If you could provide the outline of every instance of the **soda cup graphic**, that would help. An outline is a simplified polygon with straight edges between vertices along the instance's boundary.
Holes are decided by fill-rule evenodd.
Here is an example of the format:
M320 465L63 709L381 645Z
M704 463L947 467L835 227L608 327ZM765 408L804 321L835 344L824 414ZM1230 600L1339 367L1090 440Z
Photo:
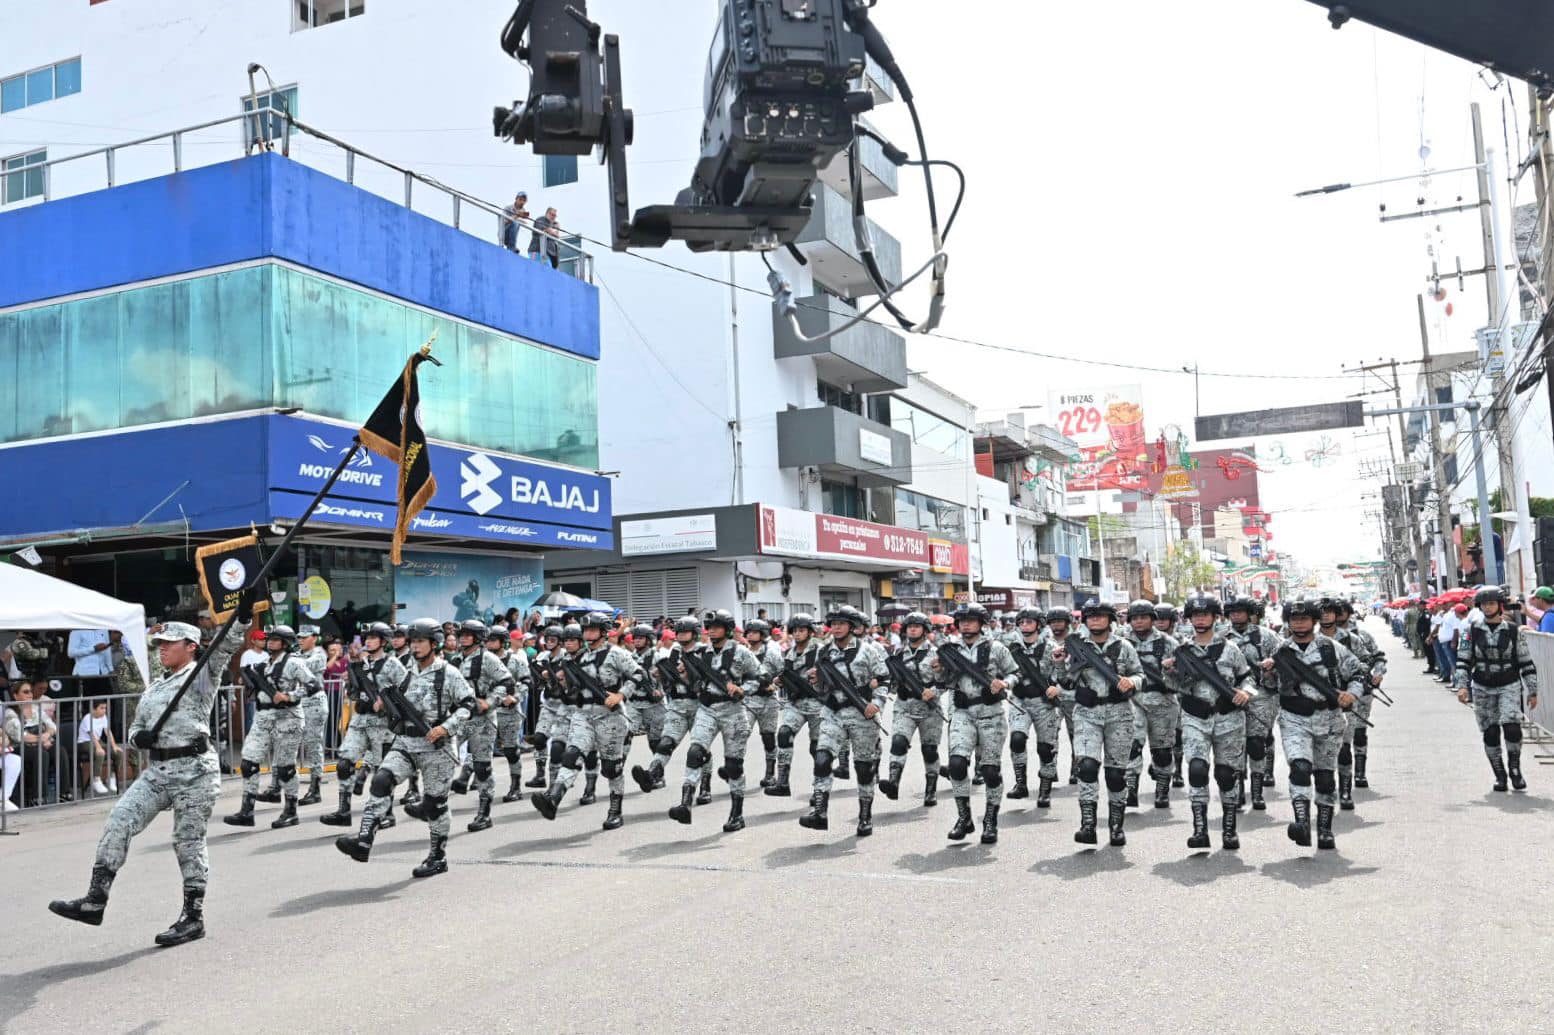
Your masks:
M1124 400L1108 403L1104 419L1107 425L1113 451L1118 455L1132 460L1145 450L1145 435L1142 409L1139 404Z

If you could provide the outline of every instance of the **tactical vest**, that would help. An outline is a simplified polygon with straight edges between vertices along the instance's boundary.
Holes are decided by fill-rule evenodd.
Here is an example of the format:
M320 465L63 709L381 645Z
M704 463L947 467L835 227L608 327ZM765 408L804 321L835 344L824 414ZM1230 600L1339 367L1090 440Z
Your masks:
M851 646L838 652L840 656L829 659L837 668L845 678L851 681L853 676L851 667L861 648L861 644L855 639ZM831 689L826 694L824 703L835 712L847 708L857 708L856 704L839 690ZM860 687L860 691L866 699L868 695L867 689Z
M1502 622L1493 628L1487 625L1476 625L1471 628L1469 638L1472 647L1468 665L1470 680L1486 688L1499 688L1518 682L1520 675L1516 656L1517 630L1507 622Z
M789 671L798 675L799 680L790 680L784 684L789 702L815 698L819 696L817 691L809 683L806 673L815 666L819 646L812 645L805 650L797 652L790 658L784 659L784 667ZM808 689L799 691L800 682Z
M1149 651L1139 649L1139 653L1141 665L1144 669L1145 681L1144 690L1148 692L1165 693L1175 692L1164 682L1162 666L1166 650L1166 641L1164 636L1155 636L1149 642ZM1144 663L1145 657L1153 657L1154 661L1153 669Z
M283 655L281 659L269 666L265 673L266 678L273 689L278 693L287 693L290 698L292 693L284 686L282 682L290 655ZM293 696L288 702L267 704L261 701L255 701L255 710L286 709L295 708L300 702ZM254 666L260 668L264 666Z
M687 674L683 682L678 678L667 680L664 691L671 700L693 700L698 697L694 678ZM665 660L670 668L677 672L683 655L687 653L678 645L672 649Z
M1126 702L1129 697L1119 691L1110 691L1105 695L1099 695L1083 681L1077 681L1075 688L1075 700L1077 704L1089 707ZM1093 643L1089 645L1105 658L1115 668L1122 649L1122 640L1113 637L1108 639L1104 648L1097 648ZM1084 669L1070 653L1070 662L1077 671Z
M1299 691L1304 682L1298 683L1280 671L1279 676L1281 709L1290 711L1295 714L1310 717L1316 710L1332 710L1340 707L1335 700L1325 698L1320 701L1313 700ZM1322 668L1326 673L1330 687L1336 692L1343 688L1335 644L1330 640L1318 644ZM1301 649L1299 644L1293 644L1296 649Z
M953 701L956 708L968 708L979 705L996 704L1001 703L1001 697L979 687L979 692L974 696L966 693L957 686L954 692ZM976 646L971 659L978 670L987 673L991 655L991 642L983 638ZM946 644L946 649L954 649L953 645Z
M438 668L434 674L433 685L435 700L434 719L426 723L428 731L443 724L450 714L445 708L445 703L443 698L446 666ZM400 687L400 693L408 698L408 693L418 673L413 670L408 672ZM393 733L403 735L405 731L402 724L392 724L391 728ZM418 705L412 705L419 709Z
M1214 690L1214 701L1208 701L1188 692L1180 693L1179 698L1183 711L1199 719L1208 719L1214 714L1232 714L1237 708L1221 694ZM1204 660L1218 671L1218 662L1222 659L1229 641L1221 640L1204 648ZM1184 644L1184 649L1190 649L1192 644Z

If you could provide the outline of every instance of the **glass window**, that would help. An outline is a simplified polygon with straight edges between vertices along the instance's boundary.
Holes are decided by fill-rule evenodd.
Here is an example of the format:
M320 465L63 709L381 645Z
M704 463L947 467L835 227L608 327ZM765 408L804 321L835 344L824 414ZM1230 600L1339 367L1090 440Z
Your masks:
M578 180L578 160L576 155L543 155L542 185L548 188L573 183Z
M47 159L46 149L10 157L0 160L0 171L4 174L0 186L0 204L7 204L43 195L46 170L40 167Z
M24 76L19 75L0 81L0 112L8 112L22 108L26 103L26 81Z
M857 519L865 519L863 493L857 487L843 483L822 480L821 490L824 512L832 515Z
M962 460L966 455L968 432L950 422L895 396L888 406L889 422L891 427L910 436L914 444Z
M29 106L53 99L54 95L54 70L52 66L27 73L26 77L27 85L27 98L26 102Z
M55 97L63 97L79 93L81 89L81 62L79 58L75 58L55 65Z
M821 381L817 381L817 396L823 404L837 407L861 416L864 412L865 397L861 394L850 392L840 387Z
M252 147L258 139L277 140L283 135L284 119L282 113L298 114L298 87L293 86L260 93L256 96L247 96L242 99L243 112L259 111L270 113L244 121L245 147Z
M365 11L365 0L295 0L294 8L293 32L346 20L347 18L360 16Z

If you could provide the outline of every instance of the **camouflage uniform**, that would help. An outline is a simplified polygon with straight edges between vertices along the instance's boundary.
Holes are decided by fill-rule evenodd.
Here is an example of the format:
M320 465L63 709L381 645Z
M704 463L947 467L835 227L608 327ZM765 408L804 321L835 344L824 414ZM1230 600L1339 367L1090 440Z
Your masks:
M855 702L840 692L826 692L823 681L820 685L824 710L816 756L816 777L814 789L829 794L834 776L828 761L840 758L845 748L850 748L857 778L860 809L872 803L881 749L880 729L874 718L866 718ZM855 634L846 648L838 647L834 641L820 648L817 658L834 664L867 700L883 711L889 678L884 649L874 642L860 639ZM879 686L871 688L870 684L877 681Z
M340 798L335 825L342 825L340 820L349 821L352 789L358 763L364 763L363 778L369 776L382 762L384 752L391 737L388 723L381 713L372 709L372 703L362 696L352 694L352 715L338 753L336 764ZM362 675L376 688L400 686L408 676L405 666L390 653L384 652L377 659L367 655L360 663Z
M747 701L752 713L752 720L762 742L765 766L765 776L761 782L762 787L771 785L775 778L775 768L778 760L777 737L783 709L779 699L777 683L784 661L782 650L768 638L760 644L759 650L752 651L760 667L759 688Z
M1345 810L1353 809L1351 786L1368 786L1366 771L1368 756L1368 728L1360 720L1369 720L1374 703L1374 678L1386 676L1386 657L1372 636L1357 625L1339 625L1335 639L1348 648L1367 672L1362 684L1363 693L1358 696L1354 706L1348 711L1344 743L1339 756L1339 784L1341 805Z
M1279 673L1281 708L1279 719L1281 745L1290 769L1290 793L1296 818L1287 832L1298 844L1310 845L1309 817L1313 783L1319 814L1319 829L1328 831L1325 840L1330 847L1330 822L1336 799L1335 769L1347 724L1346 716L1329 696L1311 685ZM1278 653L1292 652L1326 678L1330 692L1346 691L1359 696L1364 678L1364 667L1345 647L1318 633L1304 646L1292 639L1285 642Z
M1189 652L1215 669L1231 689L1257 696L1251 681L1252 669L1240 646L1215 631L1207 645L1200 644L1192 636L1174 650L1173 675L1179 692L1185 755L1188 767L1189 800L1193 808L1194 840L1189 847L1207 847L1206 808L1210 798L1209 785L1211 767L1224 812L1225 848L1236 848L1235 813L1238 802L1237 775L1244 765L1246 746L1246 713L1207 681L1189 675L1181 657Z
M630 680L631 728L628 734L628 745L632 737L643 736L654 750L662 738L666 717L665 695L659 684L656 663L669 655L669 651L659 649L650 644L632 654L636 670Z
M460 672L473 695L470 719L464 726L463 734L467 739L468 757L465 767L473 777L473 786L478 790L477 815L473 822L476 830L489 825L489 811L494 798L495 780L492 765L497 733L496 716L499 702L513 689L513 677L504 662L497 655L477 645L465 651L460 660ZM452 782L450 789L463 794L471 785L462 773L460 779Z
M288 703L274 704L263 694L257 699L254 723L245 736L241 754L241 766L245 797L259 797L259 767L269 763L283 794L291 803L298 797L297 760L305 726L301 700L322 685L318 676L299 656L284 653L280 659L263 667L269 682L276 692L285 694L292 699Z
M1496 777L1495 791L1506 790L1507 766L1514 785L1519 791L1526 786L1520 770L1521 722L1524 692L1530 698L1539 694L1538 676L1531 658L1525 634L1508 619L1495 622L1479 619L1471 623L1461 638L1454 675L1454 685L1459 690L1468 689L1486 753ZM1501 759L1502 733L1505 744L1506 760Z
M50 654L47 648L34 644L25 631L18 631L9 648L18 669L28 679L39 678L47 669ZM152 651L151 656L156 658L156 652Z
M1131 703L1134 731L1127 770L1126 781L1130 794L1135 796L1142 773L1146 745L1150 758L1150 774L1156 785L1155 808L1168 807L1173 765L1173 752L1178 731L1183 723L1176 684L1171 674L1162 669L1163 660L1177 648L1179 641L1174 637L1152 629L1142 637L1129 625L1123 633L1139 656L1144 675L1142 688L1133 695Z
M782 716L777 738L777 752L778 772L773 790L778 790L777 796L787 796L794 743L799 731L807 727L809 735L808 750L812 757L816 754L825 717L825 709L817 690L798 697L792 690L785 687ZM819 639L812 636L802 651L794 638L784 653L783 666L808 683L807 673L814 668L821 644Z
M1126 807L1126 768L1133 741L1132 695L1111 689L1097 672L1079 663L1069 644L1065 649L1066 678L1075 687L1074 752L1078 760L1079 794L1083 829L1093 830L1098 801L1098 781L1104 763L1113 844L1125 843L1120 827ZM1132 643L1111 633L1103 643L1095 644L1087 631L1069 633L1068 641L1079 635L1106 658L1119 676L1141 681L1143 670Z
M317 785L323 771L325 736L330 714L329 697L323 682L323 676L328 660L324 649L316 645L308 651L299 652L297 656L314 676L314 681L299 708L304 725L297 758L299 765L307 767L310 775L310 794L316 796Z
M563 756L556 780L544 794L531 795L531 802L548 819L554 819L557 808L584 767L586 757L597 757L609 785L610 803L604 829L615 829L621 825L621 809L624 791L624 746L631 721L624 701L612 708L605 707L606 696L626 693L638 667L631 653L625 649L611 644L602 635L591 645L586 645L567 659L598 684L599 690L592 689L581 680L571 680L564 671L561 677L567 681L567 698L572 710ZM592 792L594 781L590 778L587 789Z
M510 780L510 789L505 800L516 799L522 779L520 745L527 697L531 690L532 676L526 651L520 648L497 655L512 678L507 693L498 699L495 709L495 747L507 762ZM511 705L505 703L507 695L515 700Z
M664 772L674 751L690 732L696 721L700 708L694 682L688 678L672 680L660 679L666 697L661 732L653 744L654 754L648 767L636 766L632 771L633 778L645 794L662 785ZM670 669L678 670L684 646L678 644L665 652L662 659ZM702 654L707 649L698 643L691 650Z
M701 687L698 698L700 704L691 732L683 787L695 787L701 780L703 768L712 760L711 745L715 737L722 736L725 763L718 770L719 776L727 782L731 797L731 823L742 816L742 802L745 790L744 771L744 754L752 723L750 712L743 700L754 694L760 685L761 667L752 652L742 644L727 641L722 649L711 649L708 661L710 668L726 681L738 683L744 692L744 698L729 697L724 686Z
M898 797L900 781L913 736L918 736L925 777L924 806L936 805L936 788L939 775L939 746L944 732L945 720L938 693L940 674L933 666L938 652L926 635L916 647L906 641L896 656L918 679L925 689L934 692L934 697L928 701L914 694L898 680L894 680L895 699L892 705L889 776L879 782L880 790L893 801Z
M537 655L536 666L544 668L547 674L543 691L541 712L536 727L537 744L548 742L548 758L537 758L537 764L546 768L549 783L555 782L565 748L565 739L570 728L573 707L566 702L565 692L555 681L554 672L559 669L559 663L566 655L559 643L553 652Z
M1063 719L1060 702L1047 696L1048 681L1046 677L1053 640L1043 632L1030 640L1021 639L1009 649L1023 678L1014 692L1009 719L1011 758L1015 774L1015 785L1007 796L1019 799L1027 797L1028 742L1034 730L1039 761L1037 806L1043 808L1049 807L1051 787L1057 777L1057 760ZM1022 659L1036 670L1027 679Z
M996 816L1003 797L1001 761L1009 729L1003 694L991 694L968 676L957 677L941 656L939 672L951 694L952 709L949 727L949 773L958 810L963 820L968 819L971 790L971 762L976 758L984 781L985 810L984 827L996 827ZM968 645L963 638L945 640L937 649L940 655L953 651L961 654L992 679L1003 680L1011 691L1021 687L1016 665L1007 647L983 634Z
M1251 797L1254 810L1262 810L1263 787L1274 785L1274 726L1279 714L1278 678L1274 672L1261 670L1260 662L1273 656L1283 642L1274 632L1250 622L1241 630L1231 629L1226 638L1237 644L1254 668L1253 682L1262 692L1255 695L1246 707L1247 745L1248 768L1251 772Z

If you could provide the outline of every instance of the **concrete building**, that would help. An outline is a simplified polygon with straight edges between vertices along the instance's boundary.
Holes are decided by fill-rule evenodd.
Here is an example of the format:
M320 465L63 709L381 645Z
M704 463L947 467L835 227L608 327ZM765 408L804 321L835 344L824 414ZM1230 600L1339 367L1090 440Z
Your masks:
M1077 556L1056 549L1062 543L1080 541L1074 529L1084 527L1068 518L1061 482L1061 465L1077 452L1075 444L1049 425L1027 424L1023 413L1013 413L1000 420L978 424L977 455L982 525L981 539L983 563L978 590L979 600L997 610L1014 610L1026 606L1070 606L1074 601L1074 573L1081 570L1080 585L1096 585L1098 571L1087 584L1081 564L1091 562L1087 537ZM1068 556L1068 574L1060 573L1060 558Z

